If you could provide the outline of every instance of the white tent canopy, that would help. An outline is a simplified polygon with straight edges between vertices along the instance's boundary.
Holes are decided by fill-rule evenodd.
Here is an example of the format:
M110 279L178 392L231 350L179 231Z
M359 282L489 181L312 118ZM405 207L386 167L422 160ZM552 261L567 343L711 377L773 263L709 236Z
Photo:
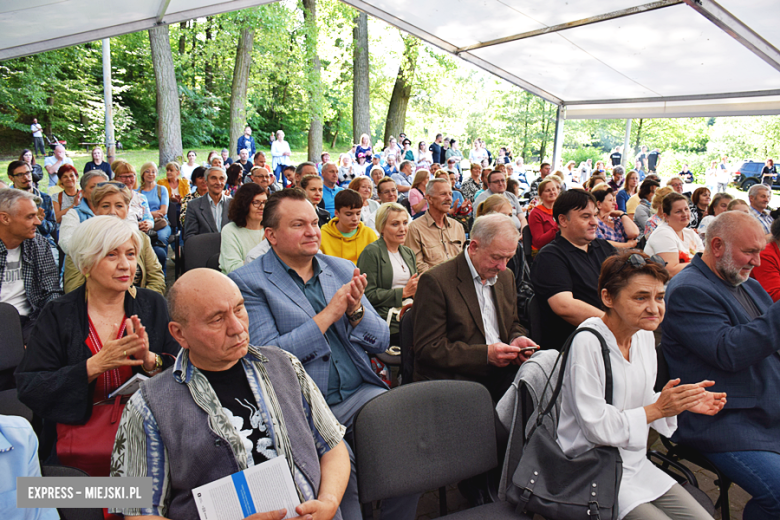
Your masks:
M561 119L587 119L780 114L780 4L779 0L660 0L645 4L637 0L498 0L344 0L351 5L470 62L561 107ZM0 4L0 60L21 56L195 18L260 5L270 0L3 0Z

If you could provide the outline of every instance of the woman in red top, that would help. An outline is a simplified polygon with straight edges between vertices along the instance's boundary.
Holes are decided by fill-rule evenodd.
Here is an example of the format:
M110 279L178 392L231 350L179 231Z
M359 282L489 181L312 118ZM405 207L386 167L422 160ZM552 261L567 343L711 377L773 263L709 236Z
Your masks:
M750 276L757 280L772 298L775 303L780 299L780 248L778 247L780 243L780 219L776 219L772 224L770 230L771 230L772 238L761 253L760 258L761 262L759 266L754 267Z
M532 237L532 249L535 253L554 239L558 230L558 226L553 217L553 205L560 192L560 187L559 180L553 176L549 176L540 183L538 190L540 202L530 213L528 219L528 223Z

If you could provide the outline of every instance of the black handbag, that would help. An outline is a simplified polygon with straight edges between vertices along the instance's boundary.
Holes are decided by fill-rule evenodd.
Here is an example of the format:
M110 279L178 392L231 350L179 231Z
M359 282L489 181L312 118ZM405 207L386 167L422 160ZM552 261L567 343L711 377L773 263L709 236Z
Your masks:
M585 519L615 520L618 516L618 494L623 470L621 457L617 448L602 446L594 448L576 457L570 457L563 453L556 440L556 433L543 424L543 417L550 414L556 405L561 390L566 364L573 339L579 333L587 331L595 335L600 342L605 365L606 380L605 397L607 403L612 404L612 374L608 348L604 339L596 330L585 327L576 330L568 339L556 360L556 364L562 360L557 384L546 408L542 411L542 398L540 402L535 428L530 434L507 492L507 499L517 506L517 512L539 514L551 520ZM551 375L546 384L542 396L550 384Z

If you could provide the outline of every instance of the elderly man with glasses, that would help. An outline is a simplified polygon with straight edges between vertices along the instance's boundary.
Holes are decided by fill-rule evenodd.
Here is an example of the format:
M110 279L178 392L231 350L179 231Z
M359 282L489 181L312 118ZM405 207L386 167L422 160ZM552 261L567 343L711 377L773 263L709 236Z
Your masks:
M518 231L527 224L526 220L519 202L515 194L507 190L507 179L504 173L500 171L493 171L487 175L487 189L482 192L474 201L473 205L475 209L483 201L492 195L496 194L500 194L509 200L512 206L512 219Z

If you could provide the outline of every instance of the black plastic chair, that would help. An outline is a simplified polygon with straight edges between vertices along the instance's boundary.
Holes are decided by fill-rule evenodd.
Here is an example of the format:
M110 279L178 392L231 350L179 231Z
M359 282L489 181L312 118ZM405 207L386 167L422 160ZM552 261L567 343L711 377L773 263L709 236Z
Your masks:
M180 204L172 200L171 200L168 207L167 216L170 228L171 228L171 234L168 240L169 245L173 248L174 254L174 278L178 278L182 273L183 268L180 250L180 238L182 234L182 227L179 220L181 208Z
M526 225L522 230L522 243L526 261L529 267L533 264L532 248L532 237L531 233L530 226Z
M0 304L0 338L0 390L15 389L16 385L13 373L15 369L20 363L23 357L25 349L19 313L14 306L4 302Z
M99 508L58 508L58 512L60 516L61 520L104 520L103 509ZM43 477L90 477L87 473L79 469L67 466L44 465L41 469Z
M358 412L354 424L354 442L359 495L364 511L364 518L373 518L372 502L388 498L421 493L482 474L496 467L498 463L493 404L489 393L485 387L477 383L465 381L443 380L420 382L402 386L380 395L370 401ZM523 515L518 515L509 502L495 502L476 507L447 516L453 519L528 519ZM440 488L440 504L442 516L446 515L446 498ZM464 447L464 439L480 439L476 442Z
M221 233L207 233L204 234L192 236L185 241L184 248L184 272L197 268L203 268L208 267L209 261L214 255L219 255L221 244Z
M400 330L401 368L400 373L401 379L400 384L405 385L413 382L414 362L413 344L414 310L414 306L402 315L400 323Z
M529 328L529 337L538 344L541 344L542 340L541 336L542 334L542 330L541 307L537 295L535 295L530 298L528 306L529 319L530 323Z
M15 416L22 417L32 424L33 412L26 406L18 400L17 391L14 387L14 389L0 391L0 415Z

